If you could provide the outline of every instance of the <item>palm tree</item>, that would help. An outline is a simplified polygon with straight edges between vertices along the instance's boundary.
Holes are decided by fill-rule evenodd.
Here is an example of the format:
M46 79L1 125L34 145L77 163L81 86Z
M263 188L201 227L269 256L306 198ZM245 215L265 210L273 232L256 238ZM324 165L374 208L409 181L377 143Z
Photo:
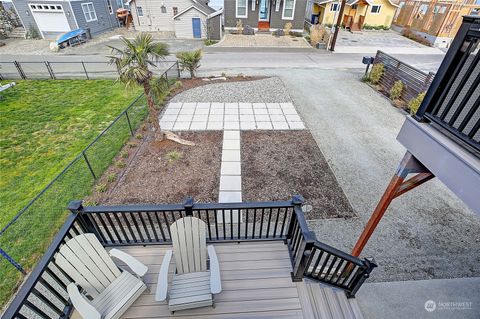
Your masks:
M132 41L122 36L121 39L126 48L120 49L110 46L113 55L109 56L111 64L115 64L119 73L118 81L124 83L127 88L139 85L143 87L148 106L150 118L153 124L155 131L156 139L162 139L166 132L162 132L159 124L158 115L159 112L155 106L154 97L158 96L159 92L164 92L168 86L162 78L154 78L153 73L149 68L150 66L155 67L155 63L166 58L169 54L168 45L160 42L153 42L153 38L151 34L145 33L140 33Z

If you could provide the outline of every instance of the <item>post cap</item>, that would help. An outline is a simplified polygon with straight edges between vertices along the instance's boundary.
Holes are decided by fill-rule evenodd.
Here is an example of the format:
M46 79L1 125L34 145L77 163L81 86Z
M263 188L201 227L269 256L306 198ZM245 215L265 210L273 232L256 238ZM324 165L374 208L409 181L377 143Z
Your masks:
M305 202L304 198L300 195L293 195L292 197L292 201L291 201L293 205L301 205Z
M188 208L192 208L194 204L194 199L190 197L189 197L187 198L186 198L183 204L184 207Z
M83 208L82 203L84 201L80 200L72 200L74 201L70 201L67 208L72 211L77 211L82 209Z

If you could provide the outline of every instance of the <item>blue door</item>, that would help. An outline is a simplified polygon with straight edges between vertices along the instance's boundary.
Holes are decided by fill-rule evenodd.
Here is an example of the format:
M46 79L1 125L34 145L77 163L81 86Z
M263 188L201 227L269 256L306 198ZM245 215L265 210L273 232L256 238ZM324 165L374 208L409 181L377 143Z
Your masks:
M200 18L192 18L192 22L193 36L195 38L201 38L201 23Z

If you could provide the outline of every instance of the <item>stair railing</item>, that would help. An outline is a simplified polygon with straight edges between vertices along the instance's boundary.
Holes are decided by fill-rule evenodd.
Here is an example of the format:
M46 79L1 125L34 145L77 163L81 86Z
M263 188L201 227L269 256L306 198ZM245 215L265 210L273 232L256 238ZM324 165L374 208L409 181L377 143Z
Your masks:
M286 242L288 246L293 270L291 274L293 281L302 281L304 277L344 290L348 298L353 298L366 279L368 278L371 272L377 265L373 259L361 259L344 252L321 242L316 239L314 233L309 230L302 209L303 199L299 196L294 196L292 203L294 206L294 212L291 217Z

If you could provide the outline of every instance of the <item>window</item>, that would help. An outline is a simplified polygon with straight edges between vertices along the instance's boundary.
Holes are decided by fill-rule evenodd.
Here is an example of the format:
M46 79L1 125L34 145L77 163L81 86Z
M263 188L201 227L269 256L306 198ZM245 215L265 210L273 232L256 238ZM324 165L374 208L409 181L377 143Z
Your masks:
M279 12L280 8L280 4L281 0L276 0L275 3L275 11L278 12Z
M33 4L29 4L30 10L34 11L51 12L63 12L63 7L60 5L45 5Z
M351 9L356 10L358 8L358 4L355 4L351 6Z
M167 11L165 6L163 4L161 7L161 13L166 13Z
M419 9L419 13L423 15L425 15L428 9L428 5L426 4L422 4Z
M371 9L371 13L380 13L381 7L381 5L372 5Z
M255 11L256 9L256 0L253 0L252 3L252 11Z
M178 13L178 7L173 7L173 14L175 17Z
M138 6L136 7L137 11L137 15L140 17L143 17L143 8Z
M110 14L113 14L113 10L111 0L106 0L107 7Z
M118 8L123 8L124 7L123 4L122 0L116 0L117 9Z
M284 0L284 4L283 8L282 19L291 20L293 20L294 16L295 4L295 0Z
M445 14L446 10L446 6L442 6L440 9L439 13L441 14Z
M332 3L330 7L330 11L338 11L339 9L339 4L337 3Z
M246 18L248 17L247 10L247 0L236 0L236 17L239 18Z
M96 13L94 8L93 3L89 2L90 3L85 3L81 4L82 9L86 20L86 22L96 21L97 19Z

